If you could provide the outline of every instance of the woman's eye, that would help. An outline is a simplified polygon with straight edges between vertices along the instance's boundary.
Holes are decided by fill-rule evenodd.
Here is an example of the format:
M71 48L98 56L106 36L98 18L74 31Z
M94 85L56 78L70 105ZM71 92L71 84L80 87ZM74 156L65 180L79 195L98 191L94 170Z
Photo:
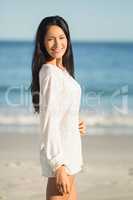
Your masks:
M53 38L49 38L48 41L54 40L53 39ZM59 39L64 39L64 37L62 37Z

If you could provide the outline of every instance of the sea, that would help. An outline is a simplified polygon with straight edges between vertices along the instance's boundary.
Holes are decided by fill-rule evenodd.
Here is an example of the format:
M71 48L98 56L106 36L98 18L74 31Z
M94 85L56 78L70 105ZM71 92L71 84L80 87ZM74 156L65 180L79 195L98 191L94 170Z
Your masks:
M124 135L133 134L133 42L79 42L73 41L72 44L74 57L75 73L75 78L80 85L82 90L80 110L80 119L85 121L87 128L86 135L118 135L122 134ZM0 133L14 132L18 132L18 134L23 134L38 133L39 129L39 119L38 115L34 113L33 107L31 101L31 94L29 89L31 82L31 63L34 47L34 42L30 41L0 41Z

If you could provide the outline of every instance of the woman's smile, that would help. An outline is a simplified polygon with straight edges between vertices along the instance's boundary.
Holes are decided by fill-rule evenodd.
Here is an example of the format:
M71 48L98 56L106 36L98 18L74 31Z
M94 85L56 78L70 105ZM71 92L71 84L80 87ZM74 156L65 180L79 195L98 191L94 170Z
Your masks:
M52 49L52 51L56 53L60 53L63 49L62 47L61 49L55 48L57 49Z

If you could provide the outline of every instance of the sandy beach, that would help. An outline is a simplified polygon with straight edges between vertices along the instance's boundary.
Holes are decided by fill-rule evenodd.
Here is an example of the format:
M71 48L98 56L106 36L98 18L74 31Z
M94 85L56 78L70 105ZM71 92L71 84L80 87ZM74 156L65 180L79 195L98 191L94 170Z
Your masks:
M83 171L76 175L76 178L78 197L79 200L133 200L133 136L87 136L82 137L82 143L84 159L84 166ZM0 200L45 200L45 193L47 178L43 178L41 175L39 160L39 134L29 134L5 133L1 133L0 136Z

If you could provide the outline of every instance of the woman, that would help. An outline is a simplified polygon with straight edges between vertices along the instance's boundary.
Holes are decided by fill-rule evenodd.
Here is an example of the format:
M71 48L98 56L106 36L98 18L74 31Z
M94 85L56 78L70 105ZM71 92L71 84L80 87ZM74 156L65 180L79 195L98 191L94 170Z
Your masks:
M81 143L80 135L85 134L85 125L83 121L79 121L79 111L81 92L81 87L75 79L74 76L74 66L72 49L68 23L60 16L50 16L43 19L40 24L36 33L35 46L32 63L32 85L31 83L32 100L35 112L39 114L40 119L41 135L40 160L42 171L42 176L48 177L48 180L46 192L46 200L65 199L63 200L69 199L76 200L75 175L77 173L82 169L83 162L82 158Z

